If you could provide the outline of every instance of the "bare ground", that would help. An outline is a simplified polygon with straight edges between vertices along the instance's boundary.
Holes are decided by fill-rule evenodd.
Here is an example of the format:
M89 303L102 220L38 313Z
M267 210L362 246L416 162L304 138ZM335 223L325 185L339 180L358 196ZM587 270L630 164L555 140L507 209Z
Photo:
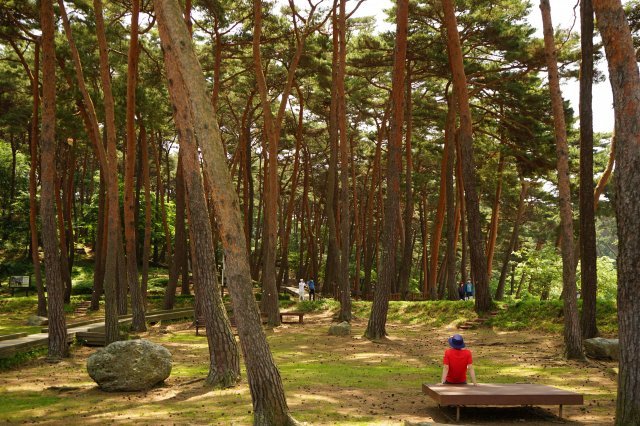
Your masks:
M439 381L441 358L447 345L446 338L457 331L452 327L433 328L421 325L388 324L389 339L373 343L361 337L366 326L366 320L353 320L352 337L335 337L326 335L332 318L328 314L305 315L305 324L286 325L266 331L285 386L289 406L295 418L308 424L455 424L455 408L440 408L421 392L420 383ZM201 382L208 369L206 338L197 337L188 323L155 326L141 337L164 344L172 353L175 361L172 375L163 385L141 393L107 393L100 390L86 373L86 359L95 349L75 346L71 358L53 366L41 359L33 360L16 369L0 373L0 424L167 424L251 424L251 400L245 376L237 388L222 390L210 390ZM615 364L595 361L576 362L562 359L562 336L513 332L501 332L482 328L465 332L466 345L473 351L478 380L482 382L525 382L546 384L583 393L585 397L585 406L565 406L563 419L557 417L557 407L463 408L461 423L478 425L513 424L545 425L560 423L575 425L604 425L613 423L616 387Z

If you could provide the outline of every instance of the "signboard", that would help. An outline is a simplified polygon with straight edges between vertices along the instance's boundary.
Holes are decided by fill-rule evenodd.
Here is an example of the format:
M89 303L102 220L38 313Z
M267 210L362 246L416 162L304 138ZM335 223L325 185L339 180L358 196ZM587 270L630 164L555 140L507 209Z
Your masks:
M12 288L29 288L30 286L30 277L28 276L12 276L9 281L9 287Z

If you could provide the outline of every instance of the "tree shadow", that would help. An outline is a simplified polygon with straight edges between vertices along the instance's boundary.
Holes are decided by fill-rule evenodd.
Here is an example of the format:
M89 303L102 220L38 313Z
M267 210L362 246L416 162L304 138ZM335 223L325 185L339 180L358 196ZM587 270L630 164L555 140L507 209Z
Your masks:
M514 424L525 423L530 424L549 423L572 424L577 425L582 423L558 417L550 408L546 409L541 407L533 406L478 407L474 406L464 407L460 407L460 421L456 422L456 406L428 407L429 414L434 420L440 423L454 423L463 424L470 423L475 425L492 424Z

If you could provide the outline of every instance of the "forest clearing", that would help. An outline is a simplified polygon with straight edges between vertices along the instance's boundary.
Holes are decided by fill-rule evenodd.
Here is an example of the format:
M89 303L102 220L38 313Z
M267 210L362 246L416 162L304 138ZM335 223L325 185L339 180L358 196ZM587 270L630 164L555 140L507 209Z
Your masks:
M311 425L349 425L366 424L403 425L453 422L456 413L453 408L440 409L420 391L421 382L435 383L439 378L447 337L459 331L456 326L466 315L474 316L469 302L443 302L465 304L457 308L459 314L451 314L452 309L443 307L430 309L418 305L431 302L393 302L388 339L372 342L362 336L366 325L366 302L357 302L351 337L326 336L335 310L329 302L305 302L309 311L303 324L284 325L265 332L283 379L289 407L296 418ZM95 349L81 346L73 347L71 357L53 367L41 359L33 359L12 370L0 372L0 390L3 395L3 407L0 411L0 422L24 424L147 424L151 425L190 424L242 425L251 423L251 400L246 380L230 390L214 390L203 384L207 371L207 345L204 336L197 337L190 321L156 325L138 336L162 344L172 352L175 362L171 375L161 386L139 393L108 393L101 391L86 373L86 359ZM544 383L584 394L585 406L566 406L561 420L555 407L467 407L463 411L461 424L549 424L602 425L614 422L617 363L610 361L568 361L563 357L561 340L556 333L539 330L504 330L488 327L465 331L465 339L474 354L479 383ZM435 325L438 321L454 319L451 323ZM435 318L428 321L424 314L435 314Z
M65 423L207 423L291 426L301 424L451 423L460 420L480 424L523 422L593 424L640 426L640 71L640 0L527 1L504 0L0 0L0 415L8 422ZM532 409L469 408L474 405L532 405Z

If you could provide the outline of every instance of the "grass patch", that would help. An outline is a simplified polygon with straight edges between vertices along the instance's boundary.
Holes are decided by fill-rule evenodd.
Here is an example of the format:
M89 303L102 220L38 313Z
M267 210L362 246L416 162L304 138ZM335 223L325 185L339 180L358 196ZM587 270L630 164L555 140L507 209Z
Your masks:
M0 415L3 418L13 415L20 415L20 417L30 412L49 407L60 402L62 398L54 396L44 395L38 392L8 392L4 389L0 389L3 395L2 399L3 403L0 406Z
M534 299L519 300L519 301L507 305L507 309L500 312L487 323L499 329L515 331L530 330L557 333L562 333L564 325L564 309L562 300L550 300L542 301ZM613 301L599 299L596 306L597 318L597 325L601 333L608 335L617 335L617 307Z
M4 358L0 359L0 371L6 371L21 365L30 360L46 355L48 350L47 348L38 348L26 352L22 352L15 355L9 358ZM2 404L0 404L0 409L1 411Z

